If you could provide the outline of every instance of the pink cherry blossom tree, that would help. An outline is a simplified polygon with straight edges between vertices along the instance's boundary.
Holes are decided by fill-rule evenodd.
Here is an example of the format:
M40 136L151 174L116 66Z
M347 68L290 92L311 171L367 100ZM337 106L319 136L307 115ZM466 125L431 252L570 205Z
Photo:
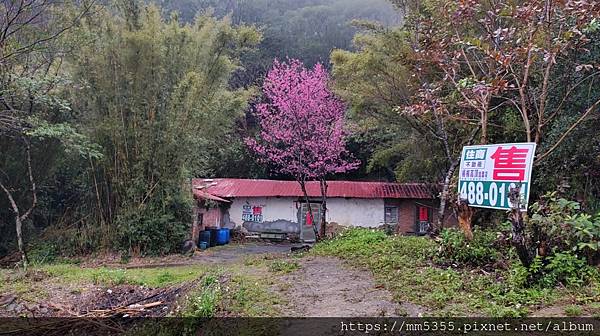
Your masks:
M259 122L260 129L256 137L247 140L248 146L259 156L260 160L271 165L279 173L290 175L299 183L308 207L316 237L324 236L326 223L327 175L346 172L356 168L360 162L353 160L347 149L345 140L348 133L345 127L345 105L328 89L329 76L325 68L320 64L316 64L313 69L306 69L301 61L292 59L286 63L275 60L272 68L267 75L262 88L265 101L256 107L256 116ZM320 234L312 218L312 212L306 187L306 181L318 180L320 185L322 209Z

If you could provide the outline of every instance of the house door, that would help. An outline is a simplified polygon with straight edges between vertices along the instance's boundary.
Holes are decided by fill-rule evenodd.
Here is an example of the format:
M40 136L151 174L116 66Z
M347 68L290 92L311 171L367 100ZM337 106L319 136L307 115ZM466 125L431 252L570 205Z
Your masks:
M301 226L300 231L300 239L304 242L316 242L316 237L314 232L313 223L317 226L317 230L321 229L320 228L321 220L321 203L312 203L311 201L310 206L312 214L312 219L309 213L307 203L302 203L298 210L298 214L299 222Z
M416 226L416 230L418 234L425 234L428 232L431 221L431 210L429 207L423 206L419 206L418 204L417 209L417 215L416 217L417 221Z

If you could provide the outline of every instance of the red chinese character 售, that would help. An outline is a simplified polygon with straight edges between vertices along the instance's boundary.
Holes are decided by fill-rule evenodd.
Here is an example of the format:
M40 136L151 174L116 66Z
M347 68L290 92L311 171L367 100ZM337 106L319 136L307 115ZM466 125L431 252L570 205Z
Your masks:
M520 149L514 146L507 148L503 148L500 146L491 157L494 161L493 179L500 180L519 181L523 181L525 176L526 161L528 152L528 148L522 148Z

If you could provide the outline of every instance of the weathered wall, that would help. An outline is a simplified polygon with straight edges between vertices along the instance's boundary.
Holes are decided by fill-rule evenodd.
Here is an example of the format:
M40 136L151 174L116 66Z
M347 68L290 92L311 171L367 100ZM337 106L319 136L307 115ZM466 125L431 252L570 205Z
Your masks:
M291 197L284 197L280 198L272 197L258 197L256 198L238 198L234 199L228 211L229 215L229 219L226 226L231 227L242 225L251 231L264 231L299 232L298 220L297 216L299 203L297 198ZM382 224L384 220L384 199L356 199L330 198L328 201L328 222L335 222L341 225L348 226L353 226L376 227ZM248 209L254 209L254 207L260 207L260 215L262 215L262 222L243 219L244 216L248 216ZM244 206L246 206L246 212L244 212Z
M223 211L219 208L211 208L207 210L205 208L201 208L199 212L202 216L202 223L199 224L200 230L204 230L207 227L221 227L223 222Z
M211 209L207 211L203 208L196 209L203 214L203 223L195 223L192 237L196 238L198 232L208 226L220 226L232 228L239 226L243 226L251 232L274 232L299 233L300 229L298 222L298 198L292 197L253 197L251 198L239 198L233 199L231 204L226 205L220 209ZM328 204L327 222L347 226L378 227L384 223L384 205L391 205L399 207L397 233L415 233L416 225L416 205L423 205L431 208L431 221L435 223L437 215L437 202L433 200L407 199L359 199L329 198ZM444 227L456 226L456 219L452 212L448 209Z
M334 222L344 226L376 227L382 225L384 221L384 199L362 199L354 198L350 199L340 198L330 198L327 201L328 214L327 212L327 222Z
M275 232L298 233L299 229L297 215L297 207L296 198L288 197L283 198L271 197L254 197L250 198L235 198L228 209L229 218L226 226L231 228L242 225L250 231L257 232ZM261 220L253 220L252 216L261 216ZM256 207L260 207L260 213L254 211ZM252 217L247 219L247 215ZM246 212L243 210L246 206Z

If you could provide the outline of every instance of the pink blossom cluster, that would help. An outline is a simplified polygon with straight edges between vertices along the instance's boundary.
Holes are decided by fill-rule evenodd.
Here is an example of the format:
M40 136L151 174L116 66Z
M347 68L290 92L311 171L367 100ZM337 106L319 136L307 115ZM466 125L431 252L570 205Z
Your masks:
M320 64L315 65L313 69L306 69L299 60L290 60L286 63L275 60L272 68L267 75L262 88L265 102L257 105L256 114L259 121L260 130L256 138L247 139L248 146L258 154L262 161L272 164L279 173L292 175L297 179L320 179L331 173L342 173L356 168L360 163L354 160L346 149L345 106L328 88L329 76L326 69Z

